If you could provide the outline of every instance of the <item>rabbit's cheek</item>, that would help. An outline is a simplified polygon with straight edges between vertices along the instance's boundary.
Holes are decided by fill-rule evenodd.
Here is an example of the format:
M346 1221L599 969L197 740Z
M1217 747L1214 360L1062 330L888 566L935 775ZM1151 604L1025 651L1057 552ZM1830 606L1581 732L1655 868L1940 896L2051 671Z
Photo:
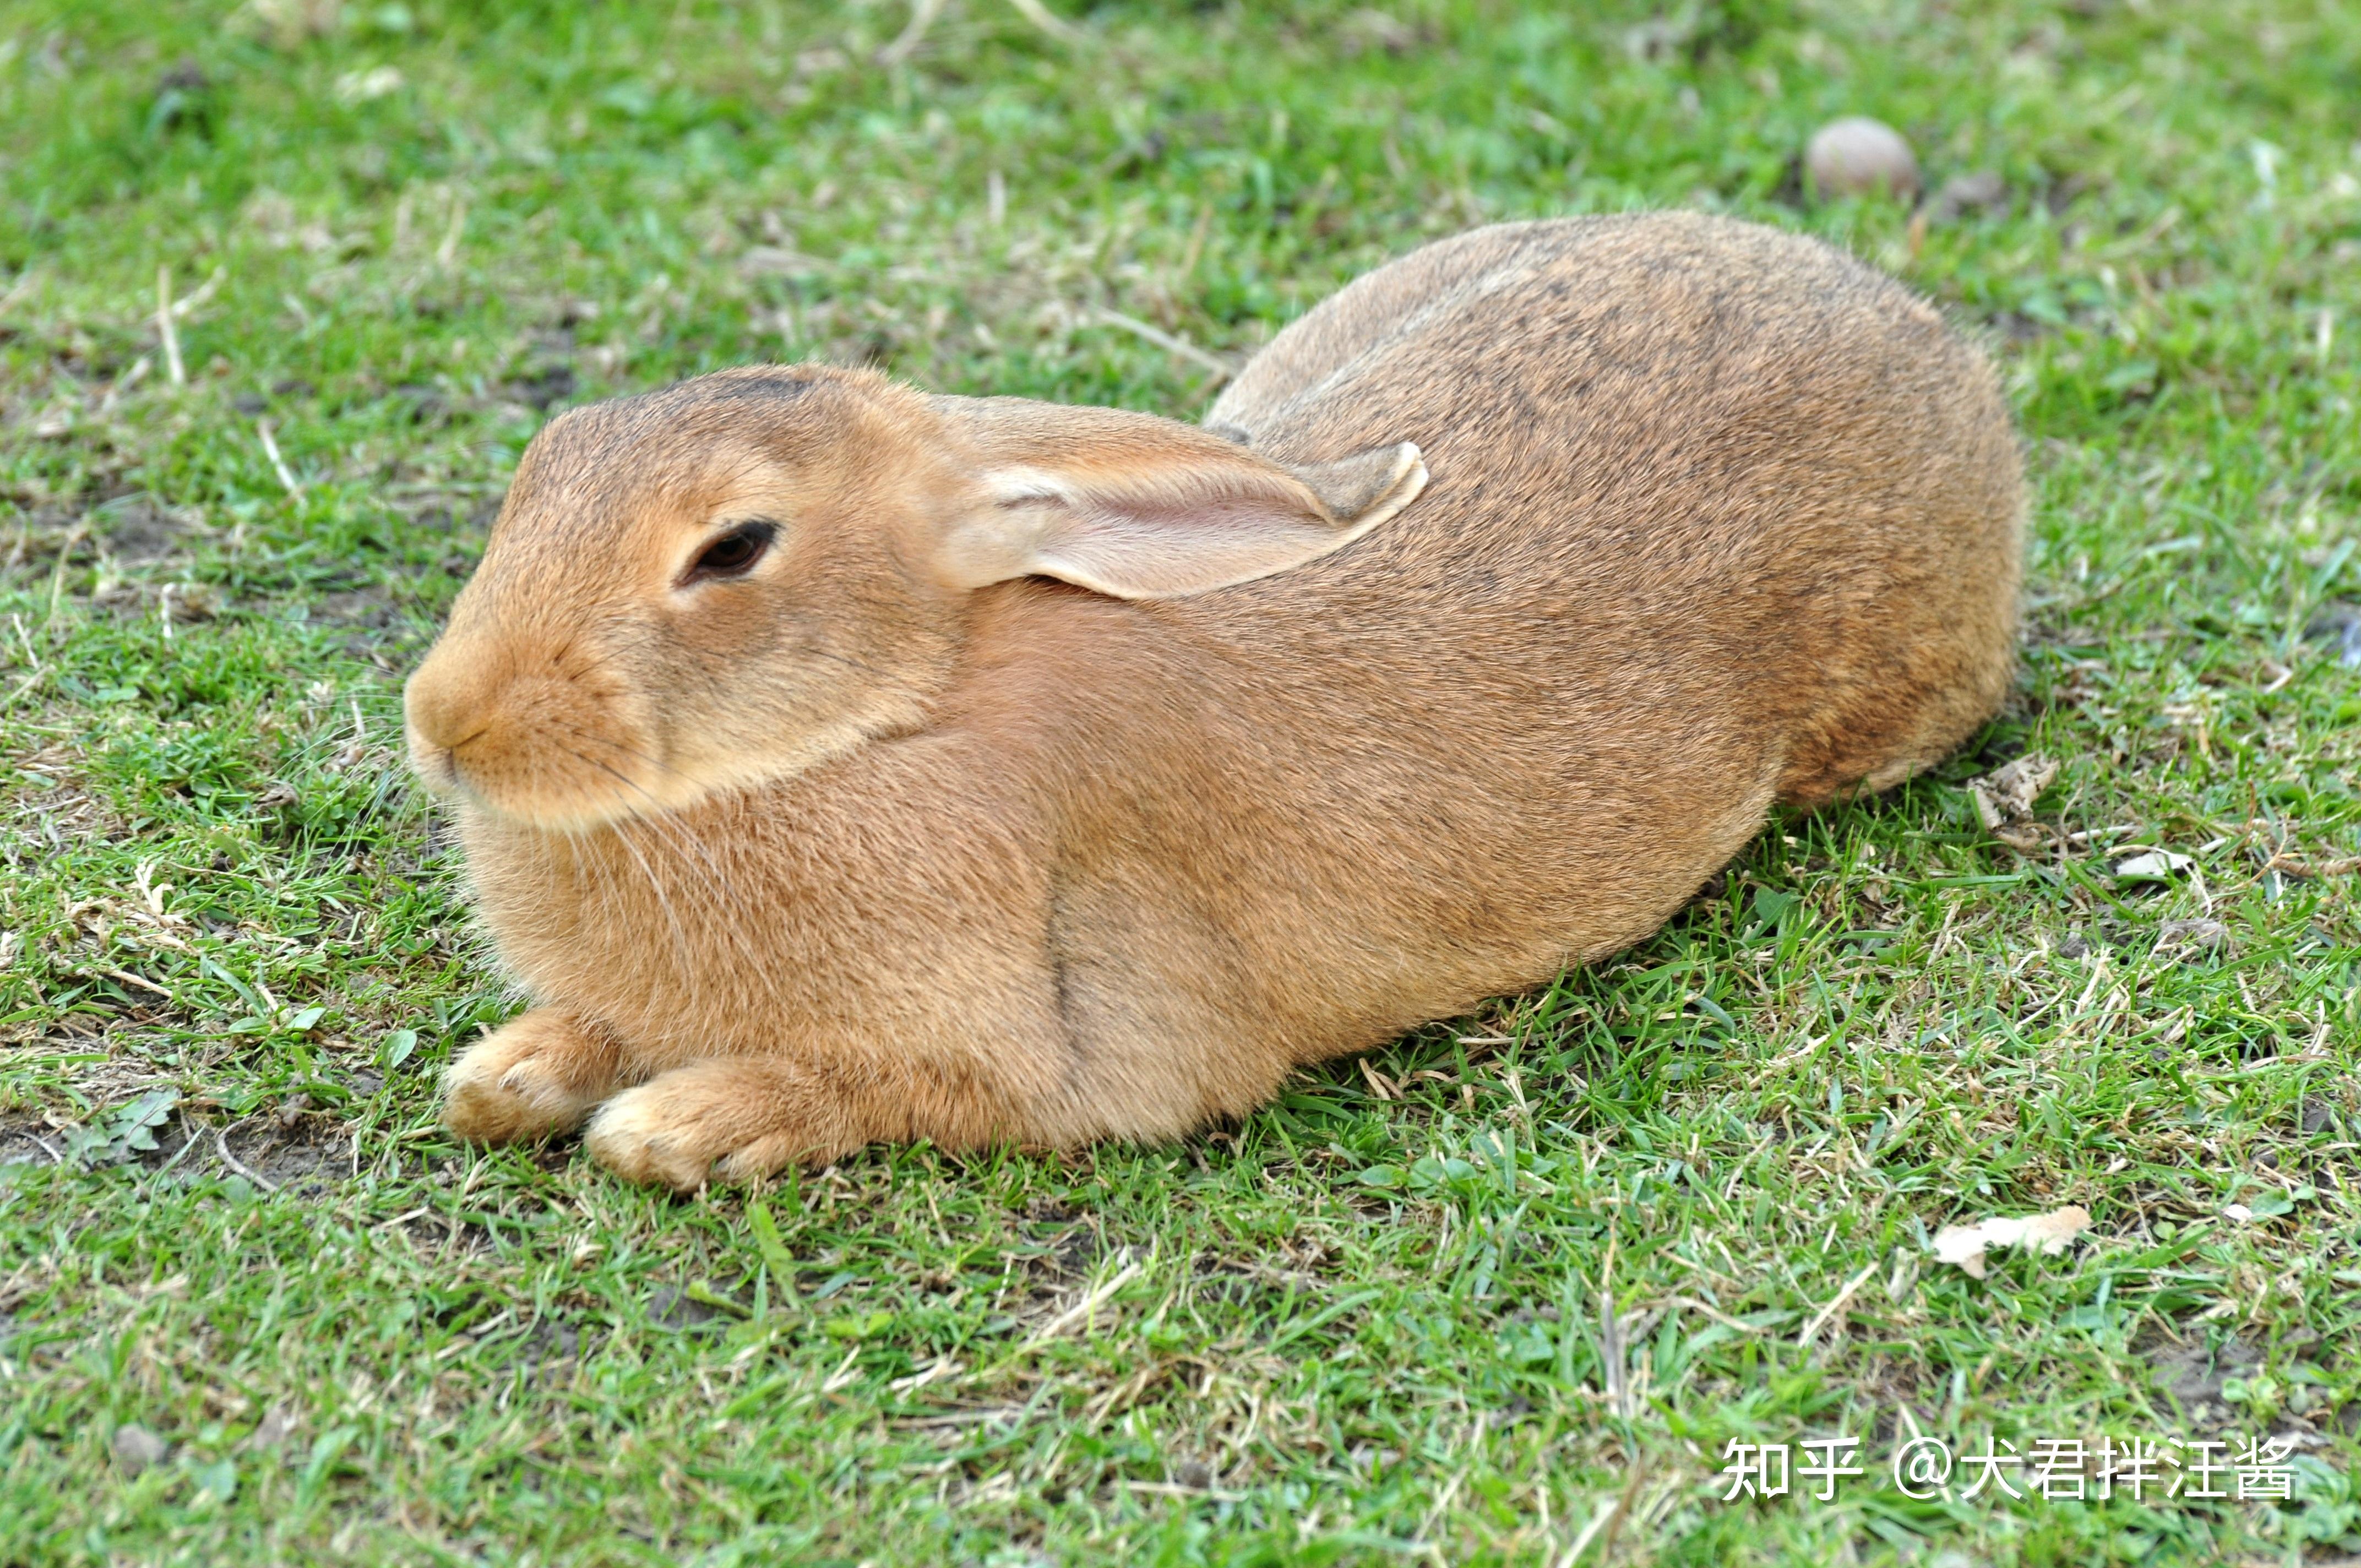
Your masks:
M696 715L667 716L664 776L651 786L667 806L685 807L711 794L775 784L848 754L882 737L916 730L925 723L924 692L941 678L929 669L914 675L886 664L852 668L844 656L812 654L799 649L785 671L768 673L773 691L750 693L747 700Z

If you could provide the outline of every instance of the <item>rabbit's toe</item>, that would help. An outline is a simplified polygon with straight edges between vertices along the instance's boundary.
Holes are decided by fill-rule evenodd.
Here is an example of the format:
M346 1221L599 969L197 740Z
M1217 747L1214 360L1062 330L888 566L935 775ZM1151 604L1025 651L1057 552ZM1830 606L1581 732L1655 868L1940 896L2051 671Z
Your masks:
M535 1009L517 1018L468 1048L445 1070L441 1120L447 1128L474 1142L500 1143L553 1135L575 1130L613 1091L618 1080L618 1054L613 1046L559 1013Z
M598 1108L585 1135L585 1146L602 1165L629 1180L661 1184L686 1193L712 1182L749 1182L796 1162L818 1163L849 1151L863 1140L844 1135L803 1075L776 1064L719 1058L675 1069L613 1098Z

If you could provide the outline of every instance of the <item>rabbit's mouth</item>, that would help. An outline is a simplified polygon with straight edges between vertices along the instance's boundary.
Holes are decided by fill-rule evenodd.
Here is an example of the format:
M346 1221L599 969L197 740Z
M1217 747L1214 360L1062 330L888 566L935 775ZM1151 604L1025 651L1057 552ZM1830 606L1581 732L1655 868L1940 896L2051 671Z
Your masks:
M407 737L409 756L412 773L436 795L447 798L463 793L454 749L427 741L412 729Z
M405 694L406 726L412 768L429 789L515 823L560 831L588 829L619 818L676 807L705 792L666 765L627 695L555 673L519 674L456 645L437 649L413 676Z

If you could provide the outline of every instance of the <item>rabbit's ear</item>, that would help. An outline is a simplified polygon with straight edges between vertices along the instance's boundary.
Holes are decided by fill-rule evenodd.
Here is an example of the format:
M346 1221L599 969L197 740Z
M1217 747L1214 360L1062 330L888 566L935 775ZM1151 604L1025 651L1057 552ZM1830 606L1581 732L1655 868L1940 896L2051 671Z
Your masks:
M1326 466L1291 470L1195 426L1115 411L945 399L961 419L982 459L983 501L954 521L940 539L938 565L944 578L968 588L1027 575L1049 576L1116 598L1141 599L1185 596L1273 575L1334 551L1408 505L1426 478L1416 447L1406 443Z
M1428 476L1418 446L1404 442L1395 446L1376 448L1333 463L1291 467L1289 471L1313 490L1333 515L1355 520L1356 532L1389 517L1414 499L1425 485Z

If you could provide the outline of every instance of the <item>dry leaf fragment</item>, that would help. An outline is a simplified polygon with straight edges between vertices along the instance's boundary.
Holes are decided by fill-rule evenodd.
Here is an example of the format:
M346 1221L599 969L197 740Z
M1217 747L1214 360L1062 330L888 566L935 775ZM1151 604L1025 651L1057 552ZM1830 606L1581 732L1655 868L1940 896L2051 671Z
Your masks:
M1971 780L1969 786L1981 819L1989 830L2029 818L2036 800L2056 777L2060 766L2056 759L2038 753L2026 753L1989 774Z
M2165 921L2160 925L2158 935L2158 947L2165 948L2220 949L2229 943L2229 929L2224 922L2209 919L2192 918Z
M400 90L406 82L405 75L397 68L386 64L370 70L348 71L339 76L334 83L335 93L341 103L351 105L372 102Z
M738 258L739 269L748 277L785 277L827 270L825 264L789 247L763 245L751 247Z
M2069 1205L2040 1215L2022 1217L1992 1217L1971 1225L1944 1227L1934 1238L1933 1250L1938 1261L1955 1264L1974 1278L1985 1277L1984 1255L1988 1248L2023 1246L2051 1256L2059 1253L2092 1223L2090 1214L2079 1205Z
M2042 846L2045 835L2032 817L2034 803L2057 776L2060 766L2055 759L2039 753L2028 753L1987 774L1971 781L1968 787L1982 824L2000 841L2025 853Z
M2288 857L2282 853L2275 853L2266 864L2265 870L2297 878L2336 877L2361 872L2361 856L2346 857L2327 861L2307 862Z

